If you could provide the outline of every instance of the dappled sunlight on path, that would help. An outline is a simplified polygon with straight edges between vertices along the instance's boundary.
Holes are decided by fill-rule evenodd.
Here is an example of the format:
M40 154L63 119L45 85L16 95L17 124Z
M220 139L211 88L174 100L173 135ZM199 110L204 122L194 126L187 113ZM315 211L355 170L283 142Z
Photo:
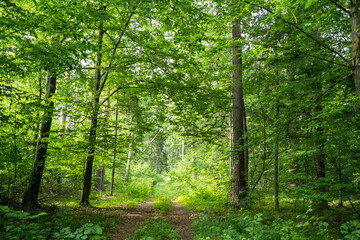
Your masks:
M155 213L154 208L152 204L153 202L152 198L151 198L141 204L130 208L122 207L123 213L121 213L121 219L117 225L117 229L116 232L111 234L109 239L114 240L124 240L131 237L134 233L141 225L146 219L161 215L163 217L169 221L172 225L174 229L178 229L179 234L183 240L192 240L191 231L191 223L192 225L191 217L192 213L184 209L185 208L175 201L173 201L173 211L166 213L158 214L160 213Z
M181 236L183 240L192 240L191 231L192 231L191 227L192 223L191 218L192 213L191 212L184 209L184 207L177 202L173 200L173 211L169 213L169 217L174 228L178 229L178 232L180 236Z
M116 240L124 240L132 236L135 230L141 226L142 222L149 218L153 216L153 213L152 198L151 198L146 201L140 205L128 208L123 208L124 212L121 216L121 220L117 225L117 229L116 233L111 234L109 239Z

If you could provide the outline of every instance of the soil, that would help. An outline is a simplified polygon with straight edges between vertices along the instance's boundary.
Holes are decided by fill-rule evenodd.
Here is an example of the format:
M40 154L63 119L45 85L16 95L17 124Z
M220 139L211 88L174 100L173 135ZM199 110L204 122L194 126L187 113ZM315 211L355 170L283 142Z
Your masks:
M135 230L139 228L144 221L149 218L160 215L155 213L152 203L152 197L140 205L129 208L125 207L121 207L123 213L121 215L121 220L117 226L117 230L115 233L111 234L109 239L114 240L124 240L130 237L134 234ZM173 211L166 213L161 215L172 223L174 229L178 229L178 232L182 240L192 240L191 231L191 217L192 213L184 209L185 208L175 201L173 201Z

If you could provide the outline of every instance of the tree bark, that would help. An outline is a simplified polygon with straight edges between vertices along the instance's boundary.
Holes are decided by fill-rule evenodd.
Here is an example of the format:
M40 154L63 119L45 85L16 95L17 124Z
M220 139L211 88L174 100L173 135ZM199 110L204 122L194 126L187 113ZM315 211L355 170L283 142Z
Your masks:
M229 159L229 176L232 176L233 172L233 163L232 154L231 154L233 146L232 147L233 138L232 127L233 129L232 117L233 119L232 114L232 112L230 112L229 115L229 145L230 154Z
M134 136L134 132L131 133L132 138L130 143L129 146L129 150L127 160L126 171L125 175L124 180L126 183L129 179L130 171L131 162L132 152L132 148Z
M359 34L360 22L360 1L358 0L350 0L350 14L351 20L352 42L352 59L351 63L353 70L353 74L356 91L360 103L360 50L359 46L360 42Z
M316 178L318 186L318 194L320 195L326 191L326 187L324 185L324 180L326 176L326 171L325 166L326 168L324 149L324 140L323 138L324 132L323 128L321 126L314 128L315 137L318 139L316 139L315 148L316 152L315 157L315 164ZM319 210L321 211L327 208L328 208L328 204L326 200L321 197L318 197L315 201L315 207ZM323 109L321 105L321 97L315 109L315 116L320 115L323 110ZM320 84L318 87L321 93L322 89L321 85ZM318 119L317 121L321 122L322 121Z
M95 177L96 179L96 183L95 181L94 188L95 190L100 192L104 192L105 188L104 183L105 172L105 168L104 166L100 166L96 171Z
M279 189L278 172L279 168L278 167L279 141L279 125L278 121L279 111L279 103L277 100L276 105L276 118L275 137L275 143L274 170L274 208L277 209L279 208ZM277 84L278 86L278 81Z
M49 70L48 69L46 79L46 83L45 104L47 105L47 109L44 111L43 116L44 122L41 123L40 130L36 147L35 155L34 159L34 163L31 174L29 180L27 188L24 193L22 201L22 205L32 207L39 207L38 198L39 191L47 154L48 140L50 133L51 126L54 108L54 103L51 99L55 93L56 87L56 73Z
M181 160L184 161L185 153L185 137L182 137L182 146L181 144L182 148L181 155ZM183 126L182 131L185 132L185 128Z
M238 16L233 22L232 31L232 37L234 41L233 50L233 58L232 63L235 69L232 75L233 85L233 147L232 151L233 167L233 182L232 203L234 207L239 208L241 204L241 200L244 200L247 195L247 179L245 166L244 151L244 108L243 110L244 102L243 96L242 75L242 50L239 42L242 36L241 33L241 20ZM234 14L236 14L237 10L236 6L237 0L232 0Z
M246 111L246 110L244 101L242 101L243 105L243 114L244 134L244 163L246 178L248 178L248 173L249 155L249 148L247 146L248 138L246 137L247 131Z
M79 205L86 206L90 206L89 198L90 196L91 188L92 174L93 162L95 154L96 138L96 134L98 122L99 101L100 97L100 84L102 75L100 70L102 59L102 49L103 37L104 33L102 21L99 21L98 42L99 50L97 54L95 75L94 76L94 84L93 88L94 92L94 96L92 102L91 124L90 128L89 139L89 147L84 177L83 187L81 200Z
M115 177L115 168L116 164L115 164L117 152L117 130L118 122L117 124L118 118L118 107L116 104L115 115L115 133L114 140L113 157L112 175L111 181L110 192L110 196L114 195L113 194L113 192ZM118 103L119 102L115 103L118 104Z

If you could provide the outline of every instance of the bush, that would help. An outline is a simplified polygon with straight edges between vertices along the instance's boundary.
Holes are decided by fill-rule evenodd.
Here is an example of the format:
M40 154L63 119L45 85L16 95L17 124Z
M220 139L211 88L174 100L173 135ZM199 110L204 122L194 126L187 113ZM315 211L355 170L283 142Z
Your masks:
M60 214L58 219L56 221L51 219L47 213L43 212L33 215L27 212L21 211L16 211L6 206L0 206L0 235L5 239L46 239L49 234L51 234L52 239L90 239L95 240L100 239L104 239L103 234L103 229L99 225L91 223L87 223L74 230L69 227L62 227L63 223L65 226L67 220L67 216ZM57 226L53 228L55 222Z
M313 222L309 221L301 223L297 223L291 220L281 219L275 219L270 216L266 216L261 213L253 214L246 212L241 215L233 214L231 213L223 217L219 217L206 215L201 215L196 218L193 224L196 240L207 239L257 239L265 240L282 239L295 239L299 240L312 239L329 239L328 232L328 225L326 222L318 221Z

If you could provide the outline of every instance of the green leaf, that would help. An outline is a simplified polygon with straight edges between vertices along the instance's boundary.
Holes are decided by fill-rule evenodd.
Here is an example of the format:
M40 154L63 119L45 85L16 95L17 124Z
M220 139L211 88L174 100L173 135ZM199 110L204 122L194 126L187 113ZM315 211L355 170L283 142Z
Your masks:
M313 0L307 0L307 2L305 4L305 9L309 8L315 1Z

